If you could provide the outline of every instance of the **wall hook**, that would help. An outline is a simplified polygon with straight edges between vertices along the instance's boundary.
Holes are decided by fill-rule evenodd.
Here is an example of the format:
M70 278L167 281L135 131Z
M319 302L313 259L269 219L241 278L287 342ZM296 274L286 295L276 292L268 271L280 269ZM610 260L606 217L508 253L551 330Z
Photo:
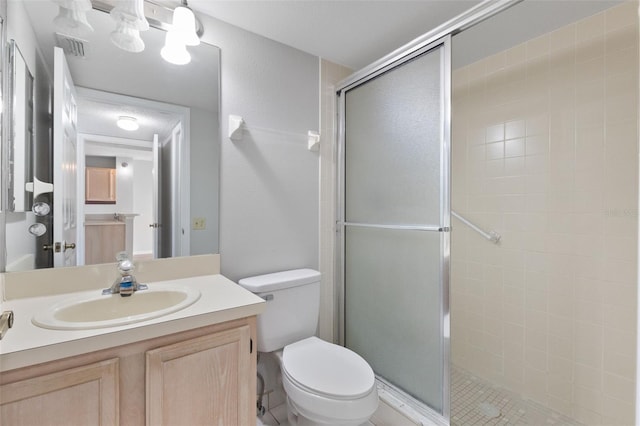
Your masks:
M308 131L308 149L311 151L315 151L313 152L319 151L320 146L320 135L318 132L309 130L311 131Z
M242 131L243 131L242 126L243 128L244 121L243 117L236 115L229 115L228 130L228 136L231 140L236 141L241 140L243 136Z

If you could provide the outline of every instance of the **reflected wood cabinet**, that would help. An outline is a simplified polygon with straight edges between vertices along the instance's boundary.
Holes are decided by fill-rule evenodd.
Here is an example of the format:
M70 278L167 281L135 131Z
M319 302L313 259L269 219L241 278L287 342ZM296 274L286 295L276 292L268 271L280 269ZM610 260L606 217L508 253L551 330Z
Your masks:
M169 425L203 424L230 425L248 425L255 421L256 355L252 342L255 338L255 317L249 317L73 357L1 373L0 378L0 424L13 425Z
M85 167L85 204L116 204L116 169L111 168L93 167Z
M122 251L126 251L126 227L124 222L109 224L102 223L94 224L87 222L85 224L85 265L115 262L117 253Z

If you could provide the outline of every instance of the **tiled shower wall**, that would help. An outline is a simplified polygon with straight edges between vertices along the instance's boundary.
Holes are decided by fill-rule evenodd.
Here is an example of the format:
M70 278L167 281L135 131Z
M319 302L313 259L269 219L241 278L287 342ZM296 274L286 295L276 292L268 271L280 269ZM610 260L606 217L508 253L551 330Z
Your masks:
M626 3L455 71L453 75L452 209L476 223L503 234L500 245L491 244L453 218L452 239L452 358L455 365L587 424L634 425L635 378L638 185L638 3Z

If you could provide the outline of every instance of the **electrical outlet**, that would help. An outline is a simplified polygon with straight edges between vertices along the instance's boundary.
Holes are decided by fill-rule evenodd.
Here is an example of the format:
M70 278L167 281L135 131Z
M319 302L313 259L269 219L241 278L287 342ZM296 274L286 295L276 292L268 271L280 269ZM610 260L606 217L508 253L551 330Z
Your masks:
M203 217L196 217L192 219L192 229L195 230L202 230L206 229L206 219Z

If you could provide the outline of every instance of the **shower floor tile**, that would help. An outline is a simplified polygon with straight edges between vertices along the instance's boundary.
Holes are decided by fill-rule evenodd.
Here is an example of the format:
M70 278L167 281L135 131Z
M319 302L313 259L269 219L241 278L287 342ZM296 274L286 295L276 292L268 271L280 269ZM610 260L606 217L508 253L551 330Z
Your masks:
M576 421L533 402L525 400L515 394L492 385L462 369L452 366L451 373L451 426L495 425L568 426L581 426L582 424Z

